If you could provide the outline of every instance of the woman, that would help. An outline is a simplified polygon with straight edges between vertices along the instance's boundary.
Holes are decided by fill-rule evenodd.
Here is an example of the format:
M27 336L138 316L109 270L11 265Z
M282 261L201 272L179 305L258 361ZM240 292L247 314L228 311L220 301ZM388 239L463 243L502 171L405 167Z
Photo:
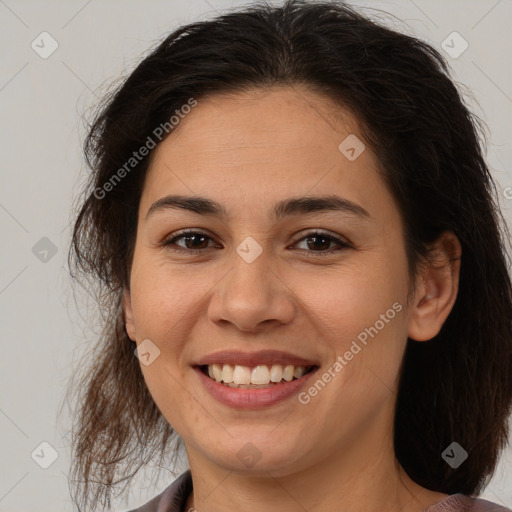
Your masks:
M98 503L109 505L113 485L130 478L158 454L161 467L170 442L184 443L190 469L139 511L219 510L270 511L374 511L508 510L476 497L491 477L506 439L512 400L512 286L507 270L504 225L492 193L493 182L482 154L477 121L464 105L439 54L424 42L377 25L341 3L288 2L280 7L258 6L178 29L149 54L102 107L85 143L92 174L74 228L71 263L98 283L105 331L78 387L80 408L75 429L74 473L83 487L75 493L82 510L97 510Z

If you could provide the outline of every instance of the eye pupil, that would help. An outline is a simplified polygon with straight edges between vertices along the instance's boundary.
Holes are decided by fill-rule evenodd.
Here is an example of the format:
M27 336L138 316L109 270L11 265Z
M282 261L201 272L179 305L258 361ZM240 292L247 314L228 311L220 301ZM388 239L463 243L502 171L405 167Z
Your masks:
M330 243L330 239L327 237L320 235L316 235L308 237L308 247L311 249L327 249ZM322 240L320 244L316 243L310 244L310 241L314 239L318 240Z
M189 244L190 240L195 239L200 239L204 244L204 242L208 237L201 235L195 234L191 234L193 235L187 235L185 238L185 244L187 248L192 249L198 248L202 248L195 244ZM206 245L207 247L207 242Z

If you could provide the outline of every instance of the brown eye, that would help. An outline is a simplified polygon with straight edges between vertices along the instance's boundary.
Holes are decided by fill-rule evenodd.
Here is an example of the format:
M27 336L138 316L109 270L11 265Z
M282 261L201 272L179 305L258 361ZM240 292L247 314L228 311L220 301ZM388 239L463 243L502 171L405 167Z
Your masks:
M191 230L163 241L161 245L177 251L200 252L204 249L208 249L208 242L213 239L204 233L191 231ZM175 243L183 238L183 244ZM178 248L171 247L171 245L177 246Z
M304 241L306 241L306 245L307 249L300 249L307 252L318 253L314 255L328 255L338 251L344 248L349 248L352 246L344 241L326 232L317 231L315 232L311 232L301 238L297 243ZM330 245L334 242L338 247L338 249L333 249L329 250Z

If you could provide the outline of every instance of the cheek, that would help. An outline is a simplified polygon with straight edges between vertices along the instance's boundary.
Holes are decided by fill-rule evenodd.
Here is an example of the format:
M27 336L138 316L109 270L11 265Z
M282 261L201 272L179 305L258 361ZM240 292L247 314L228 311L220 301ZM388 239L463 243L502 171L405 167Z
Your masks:
M172 268L155 260L142 257L134 262L131 279L132 307L139 335L152 336L163 341L186 324L187 316L192 314L199 304L207 289L208 281L199 279L202 274L198 269L194 272L185 272L176 267Z
M375 405L385 399L394 386L406 343L406 328L407 320L405 312L407 289L405 257L398 251L392 256L368 257L368 261L342 269L324 278L307 279L299 277L302 288L298 293L309 307L312 321L316 322L321 338L320 342L331 346L330 362L326 365L336 376L333 380L332 396L324 403L328 409L340 403L358 408L373 401Z
M392 307L396 303L403 306L407 290L399 262L394 269L385 258L368 257L366 261L361 261L356 264L325 273L310 274L298 273L295 277L289 276L289 281L294 283L293 290L309 311L312 322L317 322L319 328L342 350L347 341L355 338L363 331L378 322L379 329L385 321L385 330L390 331L389 326L394 323L396 328L403 320L403 315L398 314L399 306ZM381 315L386 317L381 321Z
M384 407L390 406L390 401L397 384L397 378L405 347L406 337L404 331L405 309L393 285L380 286L362 286L360 281L347 279L344 286L332 291L328 299L317 300L318 314L322 316L321 342L329 344L331 355L318 378L306 392L309 396L302 396L303 400L311 400L310 405L318 416L331 418L326 426L329 431L348 434L353 430L373 423ZM319 290L311 292L319 296ZM350 418L346 417L350 410Z

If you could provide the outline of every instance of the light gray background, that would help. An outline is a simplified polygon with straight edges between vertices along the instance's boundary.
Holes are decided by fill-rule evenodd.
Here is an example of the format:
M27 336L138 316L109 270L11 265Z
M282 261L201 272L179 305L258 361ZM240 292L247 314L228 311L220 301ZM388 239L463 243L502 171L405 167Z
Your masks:
M78 293L76 303L70 292L66 261L71 206L84 175L81 146L85 131L81 116L96 104L107 84L122 73L132 69L146 50L178 25L206 18L244 3L225 0L111 1L30 1L0 0L0 44L3 64L0 71L1 147L0 227L2 236L0 289L1 321L1 402L0 406L1 454L0 511L23 512L36 509L40 512L71 511L66 475L70 464L69 438L65 434L70 422L67 410L59 410L74 361L94 340L95 319L86 311L87 295ZM456 80L469 88L467 101L490 128L488 160L499 186L500 201L510 225L512 217L511 135L512 131L511 0L406 0L351 3L384 9L399 18L390 24L400 30L418 35L438 47L455 30L467 41L469 48L457 59L448 56ZM509 447L483 497L512 507L512 451ZM174 474L165 472L158 482L141 474L127 500L117 502L118 511L141 504L171 482ZM49 32L60 46L51 56L43 60L30 46L43 30ZM57 254L36 257L31 248L44 236L56 246ZM59 456L48 469L43 469L30 457L35 449L40 461L48 460L52 451L41 442L49 442Z

